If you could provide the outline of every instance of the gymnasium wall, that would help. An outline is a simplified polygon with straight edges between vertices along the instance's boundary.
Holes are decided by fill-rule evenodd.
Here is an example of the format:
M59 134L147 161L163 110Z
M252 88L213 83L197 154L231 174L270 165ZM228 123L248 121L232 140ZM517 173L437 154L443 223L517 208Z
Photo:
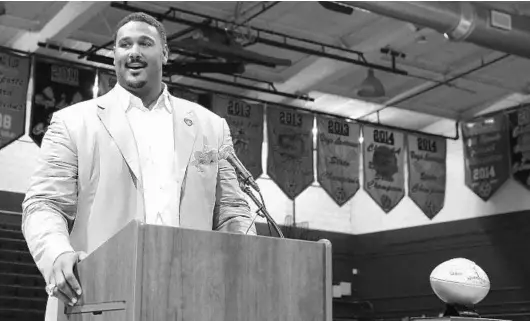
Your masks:
M451 221L529 209L530 203L527 190L511 179L487 202L483 201L464 185L464 167L461 140L447 140L447 189L444 209L431 221L407 196L390 213L384 213L361 188L351 200L341 207L337 206L325 192L315 183L303 192L294 202L288 199L265 173L258 182L263 192L268 209L278 223L283 225L294 217L297 223L308 223L309 228L349 234L362 234ZM26 191L35 166L39 149L27 136L0 150L0 190L22 193ZM266 169L267 143L263 143L263 168ZM450 128L445 132L451 136Z

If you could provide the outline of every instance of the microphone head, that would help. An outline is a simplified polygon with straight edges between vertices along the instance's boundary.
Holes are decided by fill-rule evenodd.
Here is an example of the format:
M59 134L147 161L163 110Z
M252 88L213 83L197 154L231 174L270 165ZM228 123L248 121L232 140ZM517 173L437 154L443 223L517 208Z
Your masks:
M222 160L226 160L230 154L236 153L231 145L223 145L219 150L219 159Z

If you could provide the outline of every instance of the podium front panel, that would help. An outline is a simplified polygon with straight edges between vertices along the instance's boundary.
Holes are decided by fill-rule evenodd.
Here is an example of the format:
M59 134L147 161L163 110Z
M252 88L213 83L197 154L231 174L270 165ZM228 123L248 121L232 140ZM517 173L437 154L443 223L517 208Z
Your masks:
M325 261L324 244L321 243L205 231L145 226L141 320L146 321L173 320L192 321L270 321L274 320L289 321L298 321L325 320L326 289L325 278Z

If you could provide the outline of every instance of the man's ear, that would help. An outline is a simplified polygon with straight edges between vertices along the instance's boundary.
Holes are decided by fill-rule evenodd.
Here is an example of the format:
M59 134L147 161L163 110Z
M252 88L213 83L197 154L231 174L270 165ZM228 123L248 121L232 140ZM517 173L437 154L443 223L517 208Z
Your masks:
M115 44L112 48L113 56L113 64L115 67L116 63L115 54L115 49L116 51Z
M163 63L164 65L167 64L169 57L169 49L167 45L167 44L164 45L163 54Z

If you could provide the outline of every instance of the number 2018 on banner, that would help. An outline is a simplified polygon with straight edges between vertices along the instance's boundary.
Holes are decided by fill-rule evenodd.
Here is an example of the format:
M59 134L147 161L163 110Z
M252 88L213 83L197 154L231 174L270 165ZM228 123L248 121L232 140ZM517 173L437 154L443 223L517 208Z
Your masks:
M0 129L9 130L11 129L12 122L12 118L11 115L3 114L0 113Z
M494 178L495 178L495 171L494 166L489 166L491 167L486 167L474 168L472 172L473 179L474 181L487 179Z

